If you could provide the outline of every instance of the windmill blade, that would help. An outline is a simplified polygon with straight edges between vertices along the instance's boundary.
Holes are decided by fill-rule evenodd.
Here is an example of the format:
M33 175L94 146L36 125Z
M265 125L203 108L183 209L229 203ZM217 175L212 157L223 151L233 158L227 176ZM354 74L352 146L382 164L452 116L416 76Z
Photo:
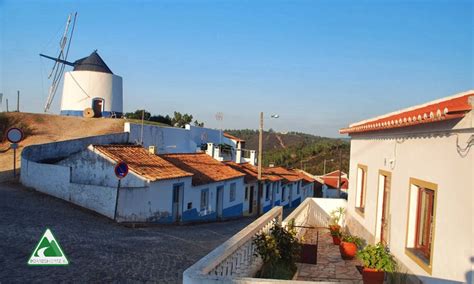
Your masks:
M71 44L77 17L77 11L74 15L71 31L69 35L69 30L71 22L72 14L69 14L68 17L63 35L60 40L59 44L60 48L60 51L57 57L58 58L54 58L40 54L42 56L54 60L55 62L51 71L48 77L49 80L52 76L52 82L50 87L48 97L45 105L44 112L48 112L54 99L56 92L64 73L65 65L74 65L68 61L67 63L67 58ZM68 41L68 34L70 39Z

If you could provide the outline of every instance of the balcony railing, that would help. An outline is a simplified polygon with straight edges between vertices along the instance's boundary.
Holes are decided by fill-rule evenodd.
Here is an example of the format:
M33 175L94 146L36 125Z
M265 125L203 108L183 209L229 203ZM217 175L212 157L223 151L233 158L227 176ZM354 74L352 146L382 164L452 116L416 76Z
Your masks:
M256 235L262 232L268 232L271 227L274 220L281 224L283 212L282 207L279 206L274 208L253 222L200 260L183 272L183 283L212 283L233 282L234 279L250 277L253 277L260 268L262 264L261 259L255 256L255 247L253 244L253 240Z
M271 227L274 220L283 225L287 225L290 220L293 220L297 230L297 237L301 238L309 228L327 227L330 219L330 212L339 207L346 207L346 201L341 199L307 198L282 222L282 207L279 206L274 208L253 222L186 270L183 274L183 283L187 284L204 283L246 283L257 282L261 283L286 282L281 280L261 279L252 278L261 267L262 263L261 259L255 255L255 247L252 242L255 236L262 232L268 232ZM300 281L291 281L292 284Z

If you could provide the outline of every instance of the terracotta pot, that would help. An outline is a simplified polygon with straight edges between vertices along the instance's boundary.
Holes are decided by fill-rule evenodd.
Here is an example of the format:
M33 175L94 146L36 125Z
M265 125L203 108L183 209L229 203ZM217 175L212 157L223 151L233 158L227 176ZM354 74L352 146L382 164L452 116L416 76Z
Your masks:
M383 284L385 276L385 272L383 271L379 271L375 269L369 268L365 268L365 266L362 272L363 283L366 284Z
M329 225L329 229L331 232L336 231L340 231L341 227L338 225Z
M357 246L353 243L347 242L342 241L339 246L341 257L346 260L350 260L354 258L356 254L357 250Z
M338 236L332 236L334 246L335 245L339 245L341 241L340 237Z

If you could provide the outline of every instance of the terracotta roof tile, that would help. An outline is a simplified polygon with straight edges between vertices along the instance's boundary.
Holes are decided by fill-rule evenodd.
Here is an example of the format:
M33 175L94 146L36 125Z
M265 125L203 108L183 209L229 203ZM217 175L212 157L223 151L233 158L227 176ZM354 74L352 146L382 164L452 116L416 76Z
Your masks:
M469 98L474 95L474 91L472 90L452 96L444 98L424 104L408 108L402 110L352 124L346 128L340 129L339 133L343 134L347 133L350 134L355 133L377 131L396 128L413 126L418 124L433 123L445 120L460 118L464 117L466 113L472 110L472 107L469 102Z
M104 155L117 162L123 161L128 164L129 170L151 181L170 179L192 176L192 173L181 169L162 158L156 155L149 153L147 150L140 146L130 145L92 145L96 150Z
M297 172L292 170L286 169L282 167L268 167L270 168L265 168L265 173L277 176L282 178L288 182L295 182L303 179L301 175Z
M194 174L192 181L193 185L201 185L245 176L244 174L216 160L204 153L186 153L182 154L164 154L158 156L186 171Z
M254 166L249 163L240 163L240 164L233 162L225 162L227 165L245 174L245 182L248 183L257 181L258 177L258 167ZM265 167L262 171L262 180L274 182L282 179L281 177L267 173L265 169Z
M223 133L223 136L232 140L243 142L245 142L245 140L239 138L227 133Z

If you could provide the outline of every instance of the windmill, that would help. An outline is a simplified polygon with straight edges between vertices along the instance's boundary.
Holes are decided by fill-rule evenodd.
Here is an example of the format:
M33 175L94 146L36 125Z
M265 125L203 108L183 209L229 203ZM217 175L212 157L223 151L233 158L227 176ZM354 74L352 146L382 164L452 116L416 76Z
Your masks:
M52 78L52 82L49 90L49 94L43 111L48 112L50 108L58 88L60 81L64 77L61 105L61 115L72 116L82 116L90 118L95 117L121 117L123 106L123 93L122 78L114 74L95 50L88 56L72 62L68 61L67 58L76 21L77 13L68 16L64 33L60 41L60 48L59 55L55 57L40 54L41 57L50 59L55 62L48 78ZM74 67L72 71L65 72L66 65Z
M70 65L70 63L66 61L68 56L77 17L77 12L75 12L74 15L72 13L68 15L65 28L63 35L60 40L59 44L60 48L58 56L54 58L40 54L42 56L54 60L55 62L51 71L47 79L52 79L51 85L49 89L48 97L44 108L44 112L48 112L50 108L57 90L59 84L63 76L65 65ZM71 30L69 32L69 29L72 21L73 21Z

